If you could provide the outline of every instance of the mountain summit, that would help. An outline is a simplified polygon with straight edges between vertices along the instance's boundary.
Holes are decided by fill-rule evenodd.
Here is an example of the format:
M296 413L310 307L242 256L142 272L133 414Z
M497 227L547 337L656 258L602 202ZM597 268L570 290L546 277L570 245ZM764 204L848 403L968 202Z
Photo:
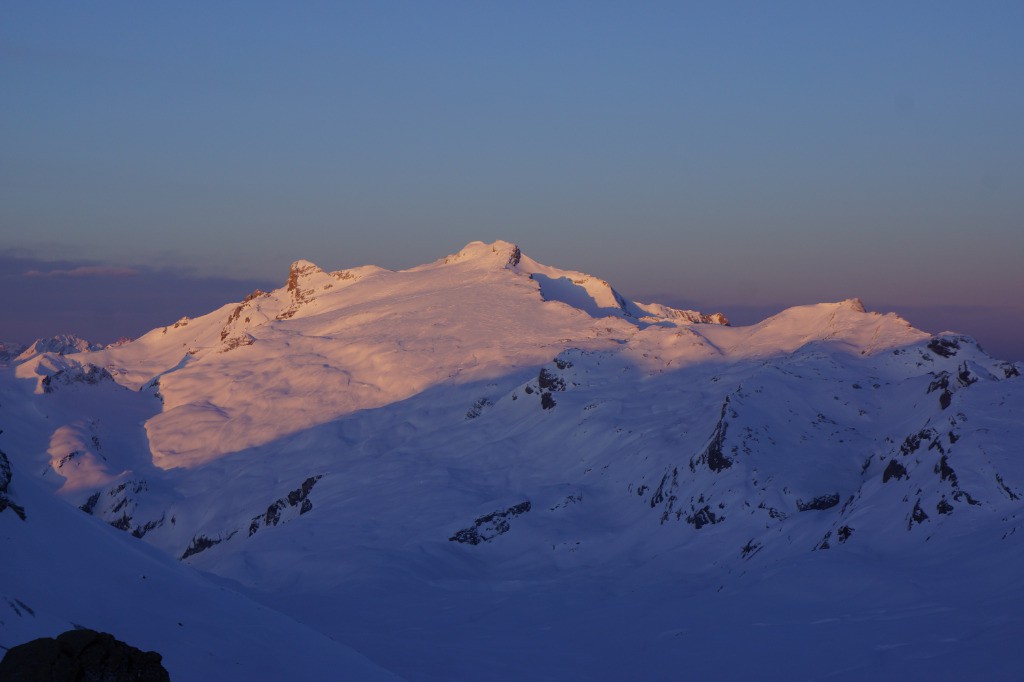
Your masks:
M375 408L404 399L446 382L462 383L496 378L535 367L570 346L594 351L610 349L648 328L679 329L698 323L725 324L725 317L627 301L605 281L583 273L545 266L524 255L517 245L501 241L490 244L474 241L456 253L429 264L397 272L371 266L328 272L307 260L293 262L284 286L269 292L255 292L244 300L195 319L184 319L144 335L134 343L92 354L89 363L109 369L124 386L159 388L163 410L145 423L155 464L165 468L193 466L362 409ZM256 393L238 388L249 382L260 387ZM200 433L193 426L198 423L210 426Z
M137 595L159 615L173 609L151 580L179 603L201 602L205 591L224 623L255 623L282 634L280 641L236 629L225 651L209 654L223 680L247 646L314 679L344 671L356 678L388 676L350 649L408 679L701 679L1014 676L1024 594L1015 568L1024 560L1024 468L1018 444L1024 436L1022 366L990 358L967 336L921 332L894 314L869 313L858 299L791 308L751 326L733 327L722 316L627 300L599 277L540 264L509 242L473 242L443 259L397 272L370 265L329 272L304 259L292 264L283 286L153 330L133 342L100 350L37 346L0 371L0 445L8 462L0 529L22 548L0 566L3 647L74 627L135 627L145 636L133 645L161 652L169 671L195 671L188 648L216 629L216 618L169 617L96 616L101 595L117 603ZM33 579L81 557L96 565L87 590L63 573L44 583ZM244 596L209 586L189 565L244 587ZM256 675L253 661L236 678Z

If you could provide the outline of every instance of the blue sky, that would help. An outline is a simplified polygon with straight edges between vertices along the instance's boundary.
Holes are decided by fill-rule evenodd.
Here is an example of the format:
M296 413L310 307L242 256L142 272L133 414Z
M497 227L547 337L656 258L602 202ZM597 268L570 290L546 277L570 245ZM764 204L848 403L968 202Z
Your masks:
M633 298L658 298L752 318L788 305L860 296L871 309L900 311L922 329L971 332L994 352L1024 360L1024 163L1024 3L602 3L598 2L40 3L9 4L0 23L0 268L0 285L29 299L0 307L0 339L30 333L22 322L43 309L52 333L62 332L58 301L23 277L22 266L42 272L94 267L72 278L80 291L95 291L98 318L112 304L98 299L126 281L117 269L136 269L132 287L165 302L166 277L220 284L225 300L254 282L282 282L290 261L305 257L331 269L369 263L398 269L433 260L473 239L515 241L540 262L596 273ZM168 319L204 311L182 285L180 303L164 302ZM143 332L123 310L114 336Z

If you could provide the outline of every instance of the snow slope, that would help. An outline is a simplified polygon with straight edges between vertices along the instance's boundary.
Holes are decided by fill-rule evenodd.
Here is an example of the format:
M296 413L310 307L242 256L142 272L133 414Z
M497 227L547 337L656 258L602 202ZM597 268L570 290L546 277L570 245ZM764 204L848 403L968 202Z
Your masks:
M968 336L923 333L896 316L867 312L857 299L792 308L751 327L730 327L724 317L628 301L602 279L537 263L510 243L474 244L437 261L397 273L370 266L328 273L306 260L293 263L284 287L151 332L132 343L102 350L29 353L0 375L0 445L24 471L39 472L40 500L83 507L81 523L103 520L171 558L240 584L250 597L366 654L376 663L409 679L708 679L1019 678L1023 669L1015 649L1024 598L1014 567L1021 565L1021 499L1024 494L1022 367L990 358Z
M0 580L0 650L40 637L50 636L80 626L118 634L140 649L159 651L173 680L313 679L330 671L360 679L397 680L352 650L200 573L57 500L47 489L15 465L7 494L20 506L24 519L10 509L0 511L0 535L4 549Z

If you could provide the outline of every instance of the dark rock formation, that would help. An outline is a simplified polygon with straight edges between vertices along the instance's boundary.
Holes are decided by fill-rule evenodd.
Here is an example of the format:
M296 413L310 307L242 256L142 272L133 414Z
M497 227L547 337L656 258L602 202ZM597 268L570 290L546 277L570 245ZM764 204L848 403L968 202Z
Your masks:
M768 505L763 501L758 504L758 508L766 511L770 519L785 520L788 516L774 507Z
M938 439L938 433L930 429L923 429L917 433L908 436L901 445L900 450L900 454L905 457L917 451L922 445L922 441L926 440L931 441L933 438ZM930 448L935 446L934 443Z
M686 518L687 523L693 525L695 529L699 529L706 525L712 525L725 519L718 516L711 510L709 504L705 506Z
M995 478L1000 488L1006 493L1010 500L1015 501L1020 500L1020 496L1013 491L1004 481L1002 477L999 473L995 473Z
M539 373L538 378L538 387L541 393L541 403L542 409L553 409L557 404L552 395L553 392L560 392L565 390L566 386L565 380L546 368L542 368ZM564 369L563 365L558 363L559 369ZM571 366L571 363L566 363L566 366ZM526 391L531 393L528 386Z
M800 512L811 510L825 510L838 505L840 497L839 493L817 496L807 503L802 500L797 500L797 507Z
M910 519L908 522L908 529L912 528L915 523L919 524L928 519L928 515L922 510L919 499L915 504L915 505L911 513Z
M195 536L180 558L182 560L186 559L194 555L202 552L220 543L223 540L219 538L210 538L204 535Z
M322 474L309 477L298 488L291 491L283 498L277 500L269 505L265 513L256 516L251 519L248 533L249 537L257 532L261 526L277 526L281 521L281 512L290 507L299 507L299 516L312 510L313 505L309 495L316 483L322 478Z
M9 649L0 664L0 678L6 682L170 682L169 674L162 664L162 656L155 652L146 652L118 640L109 634L86 629L76 629L65 632L56 638L40 638Z
M148 481L141 479L124 481L107 491L105 496L100 492L95 492L78 508L83 512L103 519L116 529L131 533L135 538L141 538L151 531L163 525L165 521L165 513L158 518L138 523L134 517L137 510L139 498L149 490Z
M972 506L978 506L982 503L975 499L967 492L956 488L953 493L954 500L959 501L963 501Z
M906 468L894 459L891 459L883 474L883 483L888 482L891 478L895 478L898 480L908 476Z
M952 394L947 388L940 396L940 406L942 410L948 408L951 403Z
M520 248L517 246L513 246L513 250L508 259L507 263L507 267L515 267L520 263L522 254Z
M292 302L288 308L284 310L277 316L278 321L292 318L301 308L305 304L312 301L315 293L313 289L301 289L302 279L314 274L323 272L319 267L307 261L296 261L291 265L285 291L290 293Z
M926 346L935 354L945 358L953 357L960 348L958 341L954 339L934 338Z
M957 377L960 385L966 387L978 382L978 377L972 374L966 362L962 362L958 370Z
M650 505L652 509L666 500L666 492L672 498L671 494L678 486L678 471L676 468L671 475L667 472L663 475L657 488L651 496ZM666 484L670 485L666 490Z
M59 387L75 384L95 385L105 381L113 382L113 376L104 368L87 363L79 367L61 370L52 375L44 377L41 382L44 393L51 393Z
M91 515L99 502L101 493L99 492L95 492L88 498L86 502L79 507L80 510Z
M132 519L125 511L122 515L109 522L110 525L119 530L126 531L130 531Z
M140 525L131 530L131 534L135 537L141 539L148 532L163 525L165 518L163 515L160 519L150 521Z
M745 559L749 558L755 554L763 548L763 545L751 539L741 549L741 557Z
M466 419L473 419L479 417L485 409L493 405L492 401L486 397L482 397L474 402L473 406L466 412Z
M949 480L954 489L958 487L958 479L955 472L949 464L947 455L943 455L934 469L935 473L939 473L942 481Z
M542 368L539 373L538 378L538 386L543 391L565 391L565 384L564 380L546 369Z
M732 466L732 461L723 450L724 441L728 426L726 419L727 410L729 405L729 398L727 397L723 404L720 417L709 442L704 451L695 458L690 460L689 464L691 471L696 471L698 464L706 464L711 471L718 473Z
M220 352L227 352L240 347L252 345L256 342L256 338L247 333L244 333L239 336L228 338L224 340L222 348Z
M8 491L9 485L12 478L12 473L9 461L6 454L0 450L0 513L9 508L22 520L26 520L26 515L23 507L15 503L10 499Z
M467 544L476 545L489 540L510 530L509 519L527 512L531 509L531 502L527 500L502 511L496 511L476 519L473 526L458 531L448 540Z
M948 372L940 372L932 382L930 382L927 392L931 393L937 390L942 390L939 401L941 409L946 409L951 403L952 392L949 387L949 380L950 376Z

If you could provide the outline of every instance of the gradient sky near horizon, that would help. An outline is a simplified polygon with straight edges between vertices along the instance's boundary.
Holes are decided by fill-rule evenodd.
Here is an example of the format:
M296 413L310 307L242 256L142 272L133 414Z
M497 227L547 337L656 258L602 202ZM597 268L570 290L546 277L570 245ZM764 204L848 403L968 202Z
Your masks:
M599 275L629 297L724 311L743 323L790 305L860 296L869 309L899 311L919 328L971 333L997 356L1024 358L1024 2L793 3L413 2L252 3L8 3L0 28L0 340L66 332L117 337L236 299L255 283L281 284L291 261L305 257L331 270L369 263L398 269L434 260L475 239L514 241L538 261Z

